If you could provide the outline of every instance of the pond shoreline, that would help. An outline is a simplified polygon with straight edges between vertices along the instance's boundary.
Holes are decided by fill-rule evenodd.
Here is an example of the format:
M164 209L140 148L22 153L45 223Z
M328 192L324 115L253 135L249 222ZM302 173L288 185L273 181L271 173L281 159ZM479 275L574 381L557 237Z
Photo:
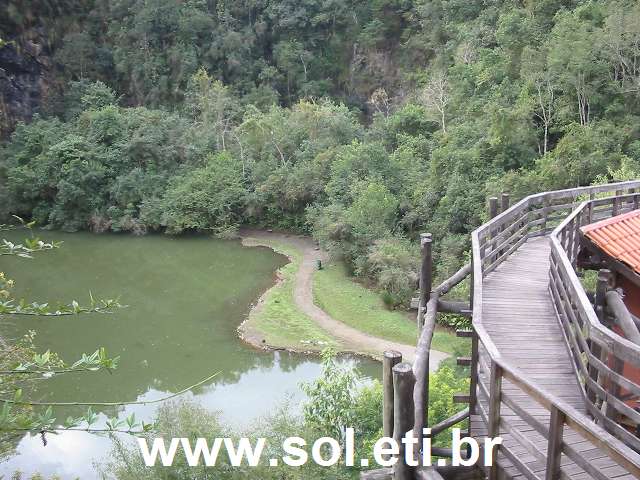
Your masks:
M319 356L322 350L321 348L300 348L289 346L283 346L273 345L267 342L261 332L251 322L252 315L258 315L265 306L266 301L273 291L281 287L285 279L281 268L275 272L275 283L265 291L261 295L257 301L251 305L250 310L246 317L236 329L239 339L248 345L258 350L265 351L280 351L311 356ZM272 232L265 230L241 229L240 234L241 244L246 247L264 247L287 257L289 264L296 261L293 255L274 245L273 241L286 243L289 238L296 235L282 232ZM340 348L338 354L343 355L352 355L379 361L374 355L361 352L347 350ZM268 240L264 237L268 234L272 238Z
M318 260L325 262L328 258L327 253L319 249L311 238L297 235L259 230L242 230L241 235L243 246L265 246L288 257L290 262L297 267L292 278L285 279L279 270L276 282L272 287L262 294L247 317L237 329L239 337L245 342L254 347L263 350L283 350L310 355L318 354L322 349L317 344L312 348L300 348L290 343L280 344L279 339L271 344L262 330L256 327L255 317L262 314L268 300L274 291L283 288L283 281L293 281L293 297L287 299L294 304L300 313L310 319L320 328L334 339L335 344L334 348L337 352L380 360L384 350L397 350L401 352L405 361L412 362L415 356L415 346L404 344L373 336L331 317L314 303L312 290L314 266ZM432 370L435 370L441 361L450 356L446 353L432 350ZM295 250L295 253L278 247L283 244ZM288 329L289 325L279 325Z

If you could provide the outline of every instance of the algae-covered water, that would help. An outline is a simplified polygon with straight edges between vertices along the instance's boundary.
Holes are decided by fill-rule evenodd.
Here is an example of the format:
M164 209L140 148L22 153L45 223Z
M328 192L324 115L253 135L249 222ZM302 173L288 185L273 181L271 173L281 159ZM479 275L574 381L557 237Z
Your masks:
M36 394L39 400L54 401L115 402L159 398L193 384L215 372L221 372L213 380L187 394L211 410L219 411L222 422L242 428L271 411L287 399L295 401L302 398L298 383L316 378L321 373L318 359L289 353L256 351L241 342L236 335L236 329L260 295L273 284L275 272L287 259L265 248L246 248L236 241L215 240L207 236L164 236L97 235L86 233L36 232L44 240L64 241L60 249L35 254L32 260L3 256L0 261L0 270L16 281L15 294L28 300L89 303L89 292L96 298L118 298L128 307L107 315L97 314L53 318L18 316L0 318L0 335L7 339L16 338L31 330L36 332L36 344L40 350L51 349L71 363L82 353L104 346L111 356L120 356L120 367L111 374L104 372L61 375L39 383ZM110 442L107 438L81 432L67 432L50 438L45 448L38 437L25 436L18 444L17 453L0 464L0 475L10 476L17 469L27 473L59 474L63 478L94 478L93 462L108 454ZM157 405L98 410L103 422L107 415L136 413L137 418L152 420ZM367 376L377 376L380 368L374 361L342 359L357 364ZM3 239L18 240L25 236L25 231L2 232ZM57 412L59 417L81 412Z

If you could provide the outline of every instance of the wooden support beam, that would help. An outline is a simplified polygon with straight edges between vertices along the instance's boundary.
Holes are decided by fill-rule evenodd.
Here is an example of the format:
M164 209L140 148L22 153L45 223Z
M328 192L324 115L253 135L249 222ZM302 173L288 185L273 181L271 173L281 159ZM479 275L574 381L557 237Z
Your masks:
M474 336L474 332L471 330L456 330L456 336L460 338L471 338Z
M453 453L451 448L436 447L432 447L431 450L432 456L443 457L448 458L452 458ZM460 451L460 456L464 459L468 458L466 452L462 451Z
M620 210L620 199L618 198L614 198L612 208L612 216L617 216ZM623 195L623 191L621 190L616 190L615 195L617 197L619 197Z
M498 197L490 197L489 200L488 210L489 218L492 219L496 217L499 213L498 202ZM498 232L498 230L494 230L490 228L488 234L489 239L493 239Z
M610 290L605 295L607 309L612 313L616 323L620 326L626 338L637 345L640 345L640 333L633 319L622 298L621 293L617 290Z
M470 262L462 267L453 275L433 289L434 292L438 292L439 295L442 296L446 295L450 290L465 279L471 273L472 267Z
M414 468L406 464L405 459L405 445L401 441L405 434L413 428L414 420L414 408L413 395L415 379L411 365L407 363L399 363L393 367L394 401L394 430L393 437L399 445L399 450L398 461L394 466L394 480L413 480L413 472Z
M438 293L434 292L429 300L427 309L424 319L424 325L417 344L413 369L415 380L416 378L413 396L413 402L415 406L414 417L414 434L417 438L421 438L423 428L428 417L429 399L429 374L430 352L436 322Z
M402 362L402 353L395 351L385 351L383 355L383 430L384 436L393 437L394 413L394 397L393 374L393 367Z
M467 408L436 424L431 427L431 438L451 427L463 421L469 417L469 409Z
M609 361L612 365L613 372L619 375L622 375L624 367L624 362L614 354L611 354ZM613 397L620 400L621 387L610 378L608 378L607 387L607 392ZM605 408L605 416L617 423L618 421L618 412L612 402L607 401Z
M457 357L456 362L458 366L470 366L472 361L471 357Z
M423 233L420 235L421 257L421 267L419 281L419 301L417 318L418 328L418 337L424 324L424 315L427 304L432 288L432 284L433 280L432 275L433 260L432 255L432 237L430 233Z
M462 315L470 319L472 315L472 311L470 306L467 302L453 301L438 299L438 311L445 313L451 313L455 314Z
M470 395L465 393L457 393L453 395L453 402L456 403L468 404L470 400Z

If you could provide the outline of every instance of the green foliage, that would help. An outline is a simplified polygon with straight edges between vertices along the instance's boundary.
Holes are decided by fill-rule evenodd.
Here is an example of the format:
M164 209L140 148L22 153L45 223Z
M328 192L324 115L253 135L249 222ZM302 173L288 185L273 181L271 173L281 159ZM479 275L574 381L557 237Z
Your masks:
M469 249L469 233L485 219L486 196L508 190L514 200L532 192L637 176L640 153L640 28L640 6L629 0L471 3L418 0L362 2L281 1L250 4L168 0L120 0L107 6L95 2L63 3L37 10L40 2L20 10L12 0L2 12L3 42L12 42L42 20L54 31L49 42L61 91L43 111L54 112L65 121L36 117L30 125L18 124L10 141L0 148L0 216L18 213L55 228L144 232L154 228L174 233L193 228L230 236L241 223L311 233L335 255L345 259L351 271L372 280L392 306L406 303L414 286L414 267L408 262L409 246L424 231L433 233L437 275L444 276L458 268Z
M429 383L429 414L428 424L433 425L450 417L462 409L462 406L453 402L453 395L462 392L468 392L469 388L469 382L468 378L457 375L454 369L443 364L435 373L430 374ZM434 445L448 445L452 436L446 431L437 436Z
M177 177L172 180L163 199L162 204L156 207L161 211L155 214L161 219L157 223L166 226L168 232L177 233L187 229L201 230L210 229L219 232L238 225L242 217L246 193L243 183L240 167L226 152L207 158L205 166L194 169L183 176Z
M303 407L304 421L319 433L336 438L341 438L345 428L355 425L354 413L352 409L355 400L357 375L353 370L341 367L334 361L335 353L329 349L322 352L323 366L322 375L314 382L300 385L308 400Z
M419 255L418 250L408 239L395 237L375 241L369 250L366 260L367 275L375 279L377 285L389 296L388 303L395 306L402 304L406 305L414 291L418 280L418 263Z

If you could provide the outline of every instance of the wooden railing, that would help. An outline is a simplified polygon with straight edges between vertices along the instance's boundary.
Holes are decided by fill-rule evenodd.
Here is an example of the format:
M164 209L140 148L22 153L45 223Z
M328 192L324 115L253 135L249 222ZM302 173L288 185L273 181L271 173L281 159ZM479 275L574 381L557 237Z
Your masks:
M502 357L483 324L483 279L531 237L549 234L556 226L572 224L571 212L585 201L600 195L620 196L640 187L639 181L542 193L525 198L472 233L472 282L473 326L478 338L479 360L472 365L472 376L477 378L470 395L471 413L480 416L490 437L507 431L518 445L503 445L498 449L511 463L518 472L527 478L552 480L570 478L559 463L563 454L594 478L604 480L610 477L603 473L582 453L585 449L574 449L564 436L569 431L578 434L593 448L598 448L612 459L625 471L640 479L640 456L626 444L610 434L583 413L577 410L532 381ZM568 282L564 304L574 306L584 313L591 307L586 295L579 283ZM560 265L563 279L576 278L572 262L556 238L555 266ZM521 398L532 399L549 413L549 423L541 422L521 406ZM612 351L621 355L620 348L630 354L625 342L614 343L603 336L598 338ZM523 451L545 466L542 470L533 470L521 459ZM488 473L491 479L497 478L498 469L495 460ZM507 410L518 416L518 424L512 421L514 416L505 416L500 413ZM572 253L577 253L575 243L565 243ZM575 242L576 233L567 232L565 236ZM546 442L546 448L540 450L540 438ZM597 208L591 218L598 214ZM616 208L622 208L619 201Z
M598 220L636 209L640 204L640 194L634 193L584 202L556 228L550 237L551 247L550 290L552 298L570 347L573 359L581 380L589 413L609 432L640 452L640 439L621 425L626 425L634 430L640 425L640 414L626 403L621 397L622 390L636 397L640 396L640 385L633 380L622 375L622 367L625 363L640 369L640 346L620 336L602 324L585 292L575 271L579 249L579 228Z

